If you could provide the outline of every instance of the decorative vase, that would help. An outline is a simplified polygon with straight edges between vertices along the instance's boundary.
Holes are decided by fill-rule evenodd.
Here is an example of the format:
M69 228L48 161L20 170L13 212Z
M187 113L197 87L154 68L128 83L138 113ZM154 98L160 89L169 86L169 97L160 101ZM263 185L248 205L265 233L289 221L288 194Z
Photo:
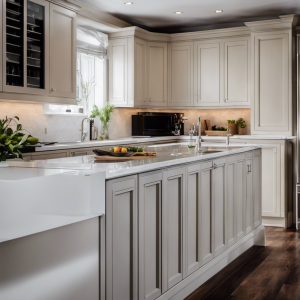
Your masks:
M247 133L247 128L246 127L244 128L238 127L238 134L241 135L246 135Z
M237 124L228 124L228 129L229 127L231 136L238 134L237 133L238 128Z
M100 140L109 139L108 126L103 126L102 131L102 132L99 137Z

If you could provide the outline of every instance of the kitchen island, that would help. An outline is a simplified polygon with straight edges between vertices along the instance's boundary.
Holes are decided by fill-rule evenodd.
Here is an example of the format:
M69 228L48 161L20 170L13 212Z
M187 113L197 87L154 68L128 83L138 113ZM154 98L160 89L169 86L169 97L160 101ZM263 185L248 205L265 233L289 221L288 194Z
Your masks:
M204 282L253 245L265 245L264 227L261 223L261 150L259 145L244 146L203 143L203 152L199 154L187 148L187 143L181 143L180 149L171 144L149 146L147 150L157 152L157 157L118 163L96 163L93 156L75 157L34 162L30 165L37 168L91 170L89 171L106 170L105 228L106 248L106 299L114 300L137 299L183 299ZM101 292L102 300L105 294L102 287ZM175 156L175 148L181 155ZM100 249L104 247L103 240Z

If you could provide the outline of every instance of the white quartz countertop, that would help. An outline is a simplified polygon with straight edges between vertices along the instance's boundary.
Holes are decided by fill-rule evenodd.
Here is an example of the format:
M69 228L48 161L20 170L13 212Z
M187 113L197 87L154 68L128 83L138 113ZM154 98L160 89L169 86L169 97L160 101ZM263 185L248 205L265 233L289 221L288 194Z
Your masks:
M41 168L64 168L88 170L106 169L106 179L121 177L171 166L199 161L207 160L240 153L259 148L262 146L258 145L249 145L245 146L240 144L236 144L232 143L229 147L224 143L213 143L203 142L202 145L204 150L208 149L218 151L213 153L196 153L194 148L191 150L187 148L188 142L182 142L178 151L183 154L179 156L172 156L175 152L174 146L179 144L177 143L161 144L150 146L146 146L146 151L153 151L157 152L157 157L146 157L142 159L135 160L124 162L99 162L94 159L94 155L45 160L33 162L34 166Z
M6 163L0 163L0 242L3 242L78 222L103 215L105 212L105 176L106 170L99 168L96 170L75 170L60 168L31 168L26 164L22 166L23 162L20 163L22 167L17 167L9 166L19 162L14 161Z
M185 140L189 139L189 136L186 135L182 136L172 136L136 138L138 137L130 137L113 140L94 141L80 142L58 143L53 145L38 147L36 147L36 152L47 151L59 150L79 148L102 147L108 146L133 144L140 143L158 142L160 141ZM283 136L261 135L235 135L230 138L233 139L242 139L265 140L292 140L297 138L294 136L285 137ZM203 141L212 141L210 142L219 141L225 141L227 137L221 136L202 136Z

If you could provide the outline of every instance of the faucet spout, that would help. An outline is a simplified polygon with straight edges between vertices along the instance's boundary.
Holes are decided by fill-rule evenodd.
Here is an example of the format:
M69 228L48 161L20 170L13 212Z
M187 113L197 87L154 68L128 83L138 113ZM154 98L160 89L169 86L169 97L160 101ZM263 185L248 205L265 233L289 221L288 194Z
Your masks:
M81 133L81 142L84 142L85 139L88 134L88 132L85 132L83 129L84 125L84 121L87 120L88 120L89 123L90 121L90 119L89 118L85 118L82 120L81 127L81 131L80 129Z
M231 144L230 143L230 128L228 128L227 131L226 144L227 145Z

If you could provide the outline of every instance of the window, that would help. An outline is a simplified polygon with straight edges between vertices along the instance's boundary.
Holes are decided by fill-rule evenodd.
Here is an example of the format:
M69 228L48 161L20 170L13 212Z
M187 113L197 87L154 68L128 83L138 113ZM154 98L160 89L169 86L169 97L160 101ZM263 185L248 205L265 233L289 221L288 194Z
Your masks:
M106 58L108 43L108 37L106 34L93 30L87 29L83 27L78 27L77 30L77 97L78 105L74 106L68 105L69 106L53 105L44 105L44 114L76 115L80 114L89 116L90 112L96 104L99 108L102 108L107 100L107 62ZM88 98L86 102L85 98L86 93L83 90L88 90Z

